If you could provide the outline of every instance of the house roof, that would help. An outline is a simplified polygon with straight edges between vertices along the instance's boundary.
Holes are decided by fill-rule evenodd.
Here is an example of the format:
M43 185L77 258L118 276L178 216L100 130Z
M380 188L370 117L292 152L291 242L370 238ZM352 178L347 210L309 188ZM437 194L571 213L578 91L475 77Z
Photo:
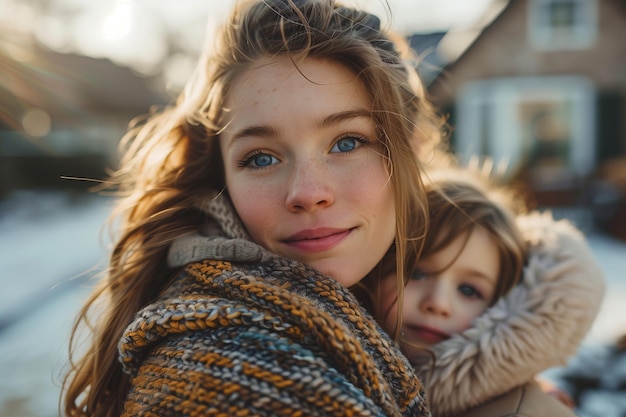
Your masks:
M3 75L0 79L0 98L5 118L13 116L19 118L21 113L31 108L43 109L53 117L68 119L92 113L103 114L134 115L146 113L151 105L165 103L168 99L165 95L149 85L149 80L138 75L128 68L119 66L106 59L95 59L78 55L53 52L25 42L21 43L0 36L0 71ZM11 125L10 121L4 120L5 124Z
M423 81L427 86L433 80L444 65L443 61L437 52L437 46L446 33L444 32L433 32L435 33L413 34L408 39L410 47L417 53L418 60L417 69Z
M510 0L492 0L481 17L477 20L468 24L453 28L443 37L437 47L437 52L441 60L445 65L449 65L457 61L474 43L481 35L504 11L510 5Z
M489 7L480 19L468 25L454 28L447 33L436 46L436 53L441 63L439 71L428 85L429 90L440 100L440 105L450 100L452 95L456 94L463 83L469 79L501 77L573 74L584 75L596 81L597 85L613 89L616 82L623 86L623 62L620 58L624 45L617 40L623 37L623 22L626 17L626 0L598 0L597 7L598 19L603 19L597 37L598 47L584 49L585 59L580 58L580 54L569 49L544 50L532 44L528 30L530 8L531 4L530 0L492 0ZM617 55L605 52L616 47ZM596 64L603 61L603 69ZM504 56L510 57L506 59L500 59Z
M453 28L446 32L439 32L424 34L414 34L409 37L409 42L420 58L418 70L425 84L429 85L435 80L444 68L454 63L470 48L483 32L487 28L499 17L509 4L511 0L492 0L481 16L476 20Z

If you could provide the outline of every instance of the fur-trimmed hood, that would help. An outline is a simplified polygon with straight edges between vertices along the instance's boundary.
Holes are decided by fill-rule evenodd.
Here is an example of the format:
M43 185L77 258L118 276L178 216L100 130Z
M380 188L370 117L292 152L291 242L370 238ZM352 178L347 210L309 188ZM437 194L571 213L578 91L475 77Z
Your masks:
M488 401L532 379L538 373L548 368L563 365L575 354L598 312L605 290L603 274L583 235L566 220L554 221L550 214L535 214L519 217L518 224L529 247L529 258L523 274L522 282L474 321L472 328L432 347L436 361L420 367L418 370L426 387L433 415L440 417L454 415Z

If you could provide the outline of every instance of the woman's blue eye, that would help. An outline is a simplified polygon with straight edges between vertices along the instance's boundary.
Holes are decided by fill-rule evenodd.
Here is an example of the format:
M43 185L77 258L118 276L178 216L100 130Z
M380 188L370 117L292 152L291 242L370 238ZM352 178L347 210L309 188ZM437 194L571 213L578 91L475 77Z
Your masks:
M338 152L343 153L352 151L361 145L365 140L357 137L352 136L348 136L340 139L332 146L331 152Z
M481 294L472 286L468 285L463 285L459 286L459 292L465 296L470 297L476 297L480 298Z
M255 156L254 155L253 161L255 165L260 167L264 166L268 166L272 164L275 158L270 155L266 154L259 154Z
M251 155L239 163L239 166L243 167L258 168L263 168L277 163L280 161L275 157L266 153L259 152Z

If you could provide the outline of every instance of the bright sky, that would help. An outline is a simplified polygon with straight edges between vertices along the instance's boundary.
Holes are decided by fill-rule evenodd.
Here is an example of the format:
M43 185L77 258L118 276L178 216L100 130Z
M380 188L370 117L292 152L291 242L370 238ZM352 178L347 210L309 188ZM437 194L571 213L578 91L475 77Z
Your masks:
M445 30L451 27L471 21L479 17L484 11L487 5L495 0L342 0L343 4L360 6L378 15L388 22L389 8L391 12L391 23L395 29L404 32L424 32ZM230 9L236 0L224 0L209 2L201 0L197 7L207 8L209 14L217 18ZM152 4L167 2L171 0L153 0ZM183 0L180 4L186 4L183 2L199 3L195 0ZM188 8L197 10L195 6Z
M388 0L392 10L392 26L403 33L438 31L445 30L451 27L471 22L481 16L485 9L493 0ZM385 15L381 0L349 0L352 2L376 13L381 17Z
M140 72L148 75L163 71L168 79L184 78L189 73L193 58L205 44L207 29L219 24L237 0L102 0L95 1L75 0L45 0L45 8L36 0L0 0L0 32L32 33L39 42L49 48L60 52L77 53L96 58L107 58L121 65L129 66ZM488 4L496 0L343 0L344 4L360 6L380 16L384 24L405 35L410 33L440 31L472 22L481 16ZM176 44L174 49L180 52L173 55L167 46L166 37Z

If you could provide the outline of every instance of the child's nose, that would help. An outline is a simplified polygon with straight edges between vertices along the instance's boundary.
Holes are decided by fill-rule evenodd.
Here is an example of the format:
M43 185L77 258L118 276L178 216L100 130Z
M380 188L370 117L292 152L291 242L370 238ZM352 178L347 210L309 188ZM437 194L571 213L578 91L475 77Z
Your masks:
M433 284L428 290L422 299L420 309L426 313L449 317L451 313L451 295L448 288L444 285L440 284Z

